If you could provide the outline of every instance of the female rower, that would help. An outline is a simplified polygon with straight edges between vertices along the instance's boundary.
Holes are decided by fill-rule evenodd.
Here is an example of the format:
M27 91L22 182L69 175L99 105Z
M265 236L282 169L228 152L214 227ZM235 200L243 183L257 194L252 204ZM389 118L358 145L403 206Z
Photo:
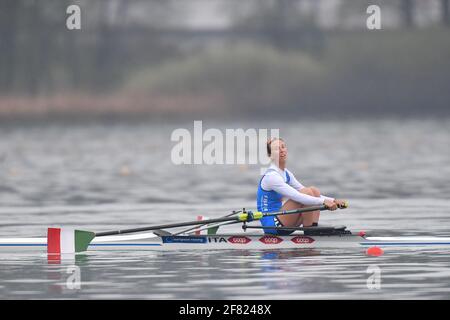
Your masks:
M345 201L336 199L322 195L317 187L304 187L286 167L286 163L288 151L284 140L280 138L275 138L267 142L267 154L271 158L272 162L260 181L257 193L257 209L261 212L276 212L284 210L292 210L304 207L313 206L324 205L330 210L335 210L339 207L345 206ZM305 213L283 215L264 217L260 220L263 227L298 227L302 225L305 227L317 227L320 216L320 211L314 211ZM280 230L269 229L264 229L265 233L283 235L287 235L294 231ZM310 230L304 234L314 234L314 230Z

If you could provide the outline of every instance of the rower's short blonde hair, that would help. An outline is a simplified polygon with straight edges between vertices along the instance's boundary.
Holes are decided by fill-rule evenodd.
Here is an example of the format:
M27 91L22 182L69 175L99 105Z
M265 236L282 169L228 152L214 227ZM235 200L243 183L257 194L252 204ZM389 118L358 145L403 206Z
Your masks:
M281 138L276 137L269 139L267 141L266 147L267 145L267 154L269 158L271 155L271 146L272 142L273 142L277 140L283 141L283 142L285 141Z

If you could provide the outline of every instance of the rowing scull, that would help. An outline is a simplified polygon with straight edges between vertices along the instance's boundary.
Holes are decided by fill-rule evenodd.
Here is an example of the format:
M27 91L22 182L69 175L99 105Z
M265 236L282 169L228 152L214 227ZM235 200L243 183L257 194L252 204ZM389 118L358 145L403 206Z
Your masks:
M227 249L290 249L313 248L352 248L377 246L381 247L440 247L445 246L450 247L450 237L367 237L362 233L355 234L306 236L301 233L294 233L288 236L265 235L261 233L220 234L212 235L176 235L158 236L153 233L142 233L140 234L106 236L95 238L88 247L88 251L109 250L127 251L136 250L204 250ZM0 252L7 251L13 251L22 252L35 251L45 252L47 248L47 238L10 238L0 239Z
M207 225L204 229L232 223L242 223L244 231L251 228L262 228L255 226L248 226L247 223L260 219L265 216L281 214L291 214L319 210L327 210L326 206L319 207L310 207L272 213L253 212L244 210L235 217L230 216L214 219L159 225L129 229L95 233L88 231L81 231L75 230L75 233L82 234L80 244L69 239L70 250L66 250L52 239L51 234L55 233L58 241L63 238L58 229L49 228L48 237L24 238L6 238L0 239L0 251L45 251L51 254L68 253L98 250L119 250L123 251L136 250L149 250L236 249L285 249L370 247L374 246L383 247L403 247L407 246L420 247L450 246L450 237L367 237L364 232L352 233L344 227L316 227L320 234L314 233L306 233L312 228L277 228L281 229L296 229L292 234L282 236L248 232L232 234L221 234L199 235L172 233L160 229Z

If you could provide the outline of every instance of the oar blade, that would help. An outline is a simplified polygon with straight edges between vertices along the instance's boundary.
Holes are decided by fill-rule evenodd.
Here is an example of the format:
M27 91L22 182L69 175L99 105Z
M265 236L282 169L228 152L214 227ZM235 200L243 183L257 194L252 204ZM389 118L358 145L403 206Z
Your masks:
M217 227L212 227L207 229L207 234L210 235L216 235L218 231L219 227L220 226L215 226Z
M82 252L86 251L89 245L94 238L95 237L95 233L88 231L79 230L75 230L72 228L48 228L47 237L47 254L56 254L75 253Z
M94 232L79 230L75 230L75 240L76 238L75 245L75 252L82 252L87 251L88 247L91 242L95 237L95 233Z
M212 227L208 228L202 228L202 225L200 225L196 228L195 233L197 235L204 234L206 230L206 234L210 235L214 235L218 233L217 232L219 228L219 226ZM210 218L206 216L199 215L198 217L197 215L197 221L201 221L210 220ZM206 225L205 223L204 227Z

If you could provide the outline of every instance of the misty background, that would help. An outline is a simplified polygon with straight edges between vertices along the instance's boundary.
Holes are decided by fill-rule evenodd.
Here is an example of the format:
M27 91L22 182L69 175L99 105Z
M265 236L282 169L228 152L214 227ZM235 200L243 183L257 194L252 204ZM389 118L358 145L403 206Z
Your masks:
M449 112L450 90L450 33L449 0L416 1L412 0L379 1L327 0L80 0L1 0L0 8L0 118L63 115L103 115L167 117L283 117L308 115L328 117L345 116L403 115L440 116ZM381 30L367 30L367 7L373 3L381 7ZM67 30L67 6L77 4L81 9L81 30Z

